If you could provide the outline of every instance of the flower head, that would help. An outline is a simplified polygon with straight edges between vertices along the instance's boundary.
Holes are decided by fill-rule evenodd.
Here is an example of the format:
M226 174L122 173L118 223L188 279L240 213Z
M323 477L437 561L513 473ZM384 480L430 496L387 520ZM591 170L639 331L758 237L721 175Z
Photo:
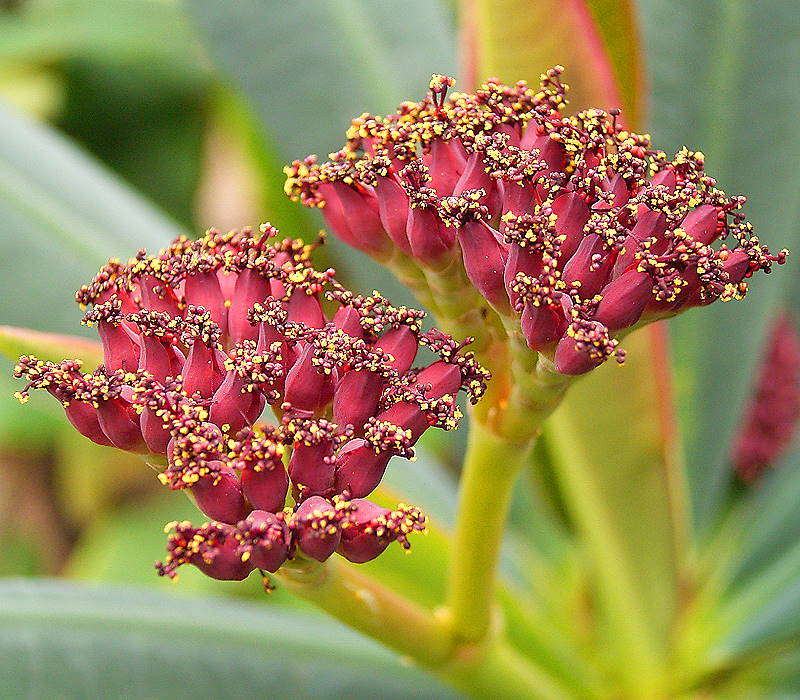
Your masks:
M633 327L698 306L744 297L750 275L784 262L786 250L774 255L760 241L740 211L745 198L727 196L705 172L704 155L684 148L671 159L651 147L649 137L623 128L616 110L587 109L572 116L563 116L567 86L560 81L560 66L541 76L541 85L534 89L522 81L510 86L490 79L473 94L447 93L456 81L444 76L433 76L428 93L419 103L405 103L385 118L365 114L353 120L345 146L322 163L314 155L287 167L286 193L308 206L320 207L330 228L346 242L382 260L397 248L425 269L440 273L461 262L468 279L498 314L516 322L530 348L552 359L559 373L572 375L584 373L611 357L624 359L617 337Z
M360 297L338 284L332 270L316 270L309 260L314 247L295 240L275 240L276 230L265 224L258 232L246 229L225 234L212 230L196 241L180 238L155 256L142 251L126 265L112 260L76 297L87 311L83 323L97 327L103 344L104 364L88 373L76 359L54 364L23 355L14 373L28 382L17 398L25 402L31 389L46 389L60 401L75 428L94 442L166 458L159 480L171 489L186 489L211 521L197 527L185 522L172 524L167 557L158 572L172 577L179 565L190 562L216 578L239 579L255 567L272 572L298 551L321 561L336 551L357 562L375 557L393 540L407 546L407 534L424 528L425 516L406 505L387 512L365 499L378 485L392 456L413 458L415 443L430 426L453 429L461 416L455 398L463 390L474 403L483 393L488 374L461 344L437 330L423 331L424 312L394 305L377 293ZM433 360L414 367L420 347L426 347ZM277 418L272 424L259 422L267 405Z
M767 469L778 461L790 446L795 435L800 414L800 339L788 314L783 313L774 321L767 339L766 353L762 360L753 394L749 402L733 447L732 459L737 473L744 482L752 483Z

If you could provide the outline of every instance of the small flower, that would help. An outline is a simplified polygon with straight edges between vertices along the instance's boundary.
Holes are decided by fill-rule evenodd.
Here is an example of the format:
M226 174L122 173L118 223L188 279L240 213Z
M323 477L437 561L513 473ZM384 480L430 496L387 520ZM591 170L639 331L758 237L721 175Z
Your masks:
M313 155L286 168L286 193L308 206L320 207L331 230L352 246L383 260L393 248L413 257L420 267L440 274L461 263L468 279L498 314L517 322L529 347L551 359L561 374L583 374L612 357L623 361L617 338L632 328L701 305L744 297L751 274L785 262L786 250L774 255L760 241L741 213L744 197L728 197L704 171L704 155L684 148L671 159L651 147L649 137L628 131L618 120L619 112L589 109L568 117L562 115L567 87L560 81L561 66L544 73L538 90L521 81L510 86L489 79L475 94L447 93L454 79L433 75L428 94L418 103L405 103L385 118L365 114L353 120L345 146L322 164Z
M752 483L767 469L773 465L782 457L793 440L800 417L800 339L789 316L783 312L774 323L767 339L766 353L760 366L754 393L749 402L732 451L732 460L737 473L744 483Z
M259 233L248 229L222 234L212 229L195 242L181 237L156 256L141 251L127 265L112 260L76 297L87 311L83 323L98 327L104 350L104 364L89 374L76 359L54 364L23 355L14 372L29 383L17 396L24 403L31 389L46 389L64 405L68 418L81 434L100 444L161 456L167 462L158 479L169 489L187 489L210 521L197 527L185 522L172 524L166 562L158 565L159 573L172 577L179 566L190 562L215 578L240 579L255 567L272 572L298 551L322 561L339 549L342 531L353 525L370 543L338 550L365 562L370 550L376 557L391 540L407 545L406 534L425 525L421 513L410 526L396 513L380 527L364 525L365 498L377 487L392 456L413 458L413 446L429 427L456 428L460 415L455 396L463 390L474 403L483 393L489 376L462 344L439 331L423 331L424 312L393 305L376 292L364 298L338 284L332 270L316 270L309 261L313 247L294 240L275 240L276 231L265 224ZM435 358L419 368L412 366L422 346ZM259 423L266 405L276 414L275 424Z

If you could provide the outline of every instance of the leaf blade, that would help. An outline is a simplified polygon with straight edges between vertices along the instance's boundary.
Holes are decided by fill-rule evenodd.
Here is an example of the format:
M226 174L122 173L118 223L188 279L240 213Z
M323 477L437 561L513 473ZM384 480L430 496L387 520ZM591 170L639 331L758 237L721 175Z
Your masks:
M318 615L269 610L266 604L245 604L204 597L181 597L110 586L79 586L59 582L14 580L0 583L5 605L0 613L0 647L4 652L0 661L0 677L7 692L18 697L116 697L142 698L163 697L189 698L207 696L226 698L263 697L308 697L331 698L379 692L381 697L406 698L409 684L432 697L458 697L414 669L404 668L394 656L345 628ZM46 653L51 663L38 663ZM203 664L195 663L202 649ZM379 663L380 678L373 673Z

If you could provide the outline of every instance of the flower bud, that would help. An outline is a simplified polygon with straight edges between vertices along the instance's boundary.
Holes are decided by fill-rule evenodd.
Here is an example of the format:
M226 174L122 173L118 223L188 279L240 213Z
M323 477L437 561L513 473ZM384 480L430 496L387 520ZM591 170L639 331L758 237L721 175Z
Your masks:
M243 518L247 512L242 491L242 486L236 473L221 462L209 462L210 472L191 485L190 489L197 505L205 515L217 521L234 524Z
M303 553L319 561L324 561L332 555L339 543L341 535L341 522L344 512L323 498L316 496L312 496L299 505L293 516L291 522L291 528L296 544Z
M239 543L237 551L243 561L257 568L274 573L278 570L287 558L290 540L290 532L282 513L277 514L261 510L253 510L245 520L238 523L236 536Z

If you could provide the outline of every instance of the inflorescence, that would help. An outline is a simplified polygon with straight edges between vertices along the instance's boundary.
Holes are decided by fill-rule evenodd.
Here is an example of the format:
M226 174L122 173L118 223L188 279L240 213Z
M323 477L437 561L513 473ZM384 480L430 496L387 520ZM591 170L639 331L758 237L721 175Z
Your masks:
M617 110L588 109L569 117L562 116L567 86L560 81L561 66L544 73L536 90L522 81L510 86L490 79L473 94L447 93L456 81L435 74L423 101L401 103L396 112L383 118L366 113L353 120L344 147L321 164L314 155L287 167L286 193L310 207L320 207L330 228L347 243L383 261L398 250L411 257L424 269L443 272L461 258L467 277L499 315L517 321L530 348L552 359L558 372L571 375L585 373L611 357L624 360L618 337L632 327L716 301L743 298L750 275L785 260L786 250L774 255L758 239L741 212L745 197L728 197L704 171L704 154L683 148L672 158L650 146L650 137L624 129Z
M800 419L800 340L791 317L785 310L773 321L755 383L732 449L732 460L737 473L741 480L748 484L754 483L766 470L780 462L793 442Z
M392 511L365 499L377 487L392 456L414 458L414 444L429 427L455 428L461 415L455 399L462 389L473 403L483 394L488 375L461 343L436 330L423 331L424 312L392 305L376 292L366 297L349 292L336 281L333 270L316 270L309 260L314 247L293 239L276 240L277 231L265 224L258 233L248 229L223 234L212 229L197 241L181 237L157 255L139 254L127 264L112 260L75 296L83 308L91 307L82 322L97 328L103 345L103 365L85 373L79 360L47 363L31 356L21 356L14 375L29 382L16 396L26 402L30 389L46 389L62 403L74 428L97 444L166 457L166 468L158 476L165 487L188 490L203 513L213 520L197 527L188 522L171 523L167 557L156 565L160 574L173 577L178 566L189 562L216 579L242 579L254 569L273 572L299 552L322 562L336 551L354 563L372 560L395 540L408 549L410 533L425 530L426 518L418 508L402 504ZM423 367L413 366L421 346L435 358ZM259 422L267 404L276 416L274 425Z

